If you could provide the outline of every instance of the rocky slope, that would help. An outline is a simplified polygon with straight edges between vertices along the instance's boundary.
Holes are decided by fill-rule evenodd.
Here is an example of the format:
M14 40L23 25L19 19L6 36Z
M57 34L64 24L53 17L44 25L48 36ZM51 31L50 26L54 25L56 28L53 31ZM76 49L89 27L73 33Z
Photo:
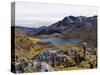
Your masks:
M88 30L88 29L92 28L92 27L97 25L97 16L90 17L80 16L76 17L72 16L67 16L69 17L66 17L62 20L55 23L51 25L46 28L37 30L37 34L39 35L41 34L45 34L49 35L47 34L59 33L68 34L69 33L73 33L77 32L80 28L84 28L84 30Z

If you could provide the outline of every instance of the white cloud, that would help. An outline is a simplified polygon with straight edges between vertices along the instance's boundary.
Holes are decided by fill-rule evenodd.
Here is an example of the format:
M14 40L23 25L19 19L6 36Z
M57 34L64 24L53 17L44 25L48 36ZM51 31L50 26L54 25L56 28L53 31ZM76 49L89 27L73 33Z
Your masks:
M96 7L84 6L76 6L68 5L64 5L58 4L60 5L56 4L58 5L52 4L36 3L19 2L16 2L16 9L15 7L16 11L15 14L16 16L15 21L16 19L16 24L19 24L20 23L24 25L25 24L31 24L38 25L38 24L42 26L41 24L47 25L47 26L53 23L62 19L66 16L72 15L77 16L90 16L97 15L97 9Z

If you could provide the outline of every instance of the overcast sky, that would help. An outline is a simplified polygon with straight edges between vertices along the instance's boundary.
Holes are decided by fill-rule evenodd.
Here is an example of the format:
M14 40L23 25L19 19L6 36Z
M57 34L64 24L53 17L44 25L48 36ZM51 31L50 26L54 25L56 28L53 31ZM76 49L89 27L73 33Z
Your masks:
M63 19L65 16L71 16L69 15L78 16L92 16L97 15L97 8L92 6L93 7L87 6L77 6L73 5L75 6L69 5L53 4L36 3L34 3L20 2L16 2L15 7L16 7L15 10L15 24L21 26L30 27L34 27L47 26L52 24L58 21Z

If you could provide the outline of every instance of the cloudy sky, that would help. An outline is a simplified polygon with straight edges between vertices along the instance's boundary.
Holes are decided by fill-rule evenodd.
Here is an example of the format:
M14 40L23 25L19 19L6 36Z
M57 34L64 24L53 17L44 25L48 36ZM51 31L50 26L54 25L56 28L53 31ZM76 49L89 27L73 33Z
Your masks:
M78 16L92 16L97 15L97 8L92 6L93 7L87 6L78 6L72 5L74 6L70 5L54 4L37 3L32 3L22 2L16 2L15 5L16 5L15 8L15 24L18 26L33 27L47 26L52 24L60 20L61 20L66 16L71 16L69 15Z

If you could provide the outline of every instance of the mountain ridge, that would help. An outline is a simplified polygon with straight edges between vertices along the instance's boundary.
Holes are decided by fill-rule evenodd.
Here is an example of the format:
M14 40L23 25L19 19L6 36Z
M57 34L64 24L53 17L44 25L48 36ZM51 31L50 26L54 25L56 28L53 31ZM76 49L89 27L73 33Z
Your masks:
M45 34L49 35L47 34L58 33L67 33L65 34L69 33L74 32L81 27L84 27L85 29L89 29L87 28L94 26L92 25L97 25L97 16L89 17L81 16L77 17L71 16L67 16L69 17L65 17L61 20L49 26L45 29L43 30L41 30L37 33L41 34Z

